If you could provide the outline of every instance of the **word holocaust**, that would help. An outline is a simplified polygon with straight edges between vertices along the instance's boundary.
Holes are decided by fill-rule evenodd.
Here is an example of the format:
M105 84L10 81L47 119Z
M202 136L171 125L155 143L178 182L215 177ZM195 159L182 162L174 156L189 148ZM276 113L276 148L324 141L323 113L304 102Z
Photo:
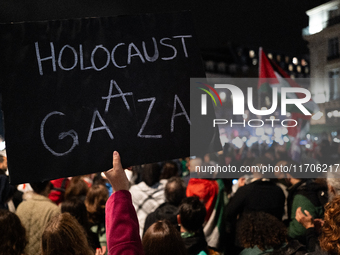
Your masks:
M242 125L244 128L247 124L247 126L256 128L264 126L265 123L268 124L271 122L271 126L274 127L275 122L280 122L281 125L283 127L293 127L297 126L298 122L296 120L292 119L285 119L281 121L281 123L279 119L267 119L263 120L259 119L253 119L247 120L249 121L244 120L241 122L236 122L231 119L229 121L226 119L213 119L213 127L215 127L217 125L225 125L229 123L230 127L232 127L236 125Z

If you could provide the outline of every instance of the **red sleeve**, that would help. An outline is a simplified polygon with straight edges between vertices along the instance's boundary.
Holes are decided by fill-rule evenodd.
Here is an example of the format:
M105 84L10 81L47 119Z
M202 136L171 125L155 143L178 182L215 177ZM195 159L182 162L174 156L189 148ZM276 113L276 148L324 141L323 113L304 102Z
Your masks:
M130 192L125 190L120 190L111 195L106 204L106 229L107 243L109 255L122 255L120 254L129 255L144 255L144 253L139 233L139 226L137 216L135 210L133 206Z

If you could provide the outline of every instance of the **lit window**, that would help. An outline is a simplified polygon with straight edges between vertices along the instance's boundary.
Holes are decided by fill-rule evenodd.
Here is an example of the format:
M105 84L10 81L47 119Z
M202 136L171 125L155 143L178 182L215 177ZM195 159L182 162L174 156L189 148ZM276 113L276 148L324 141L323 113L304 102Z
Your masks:
M249 52L249 56L250 58L254 58L255 57L255 53L254 50L250 50Z
M225 102L226 98L226 96L227 96L225 92L221 92L219 95L220 97L222 102Z
M292 61L293 63L293 64L297 65L298 64L298 60L295 56Z

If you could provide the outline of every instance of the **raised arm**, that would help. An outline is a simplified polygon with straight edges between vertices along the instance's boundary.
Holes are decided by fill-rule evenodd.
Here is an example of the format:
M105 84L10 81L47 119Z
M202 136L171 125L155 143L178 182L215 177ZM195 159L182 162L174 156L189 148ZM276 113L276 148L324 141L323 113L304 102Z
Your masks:
M131 195L129 191L129 183L121 164L120 156L116 150L113 154L113 168L104 173L111 184L113 189L113 193L106 203L106 231L108 250L108 255L118 255L122 254L127 255L143 255L144 253L139 234L139 226L137 216L134 208L132 204Z

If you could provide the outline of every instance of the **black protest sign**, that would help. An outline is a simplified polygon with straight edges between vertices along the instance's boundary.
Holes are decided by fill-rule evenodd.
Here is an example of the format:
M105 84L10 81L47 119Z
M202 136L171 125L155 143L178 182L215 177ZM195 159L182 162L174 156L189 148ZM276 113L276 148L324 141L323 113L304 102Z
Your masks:
M191 21L190 12L154 14L37 22L29 22L0 25L1 88L5 126L5 132L10 178L13 183L31 182L103 171L111 167L113 150L120 151L123 165L127 166L188 156L190 152L190 77L204 77L204 72Z

